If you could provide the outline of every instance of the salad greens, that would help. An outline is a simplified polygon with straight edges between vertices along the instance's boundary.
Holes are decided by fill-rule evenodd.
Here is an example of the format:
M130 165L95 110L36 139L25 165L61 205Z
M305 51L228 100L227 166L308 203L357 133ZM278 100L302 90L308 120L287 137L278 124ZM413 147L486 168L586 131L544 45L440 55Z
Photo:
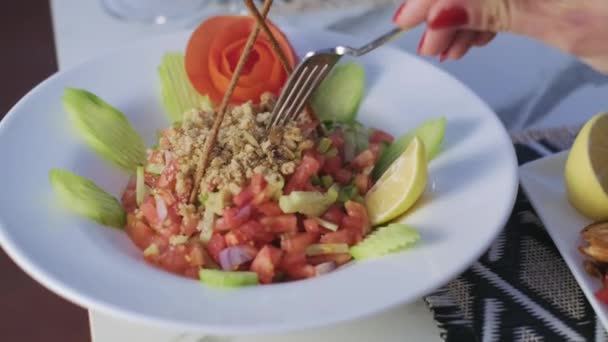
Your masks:
M184 62L184 54L177 52L171 52L165 54L158 68L158 74L160 79L161 95L162 102L169 119L172 123L179 122L182 118L183 113L194 108L210 112L213 108L211 101L207 95L203 96L198 93L191 84L186 73Z
M356 245L350 248L351 255L357 260L361 260L381 256L392 253L401 251L415 244L420 238L419 233L413 228L405 224L391 224L377 229Z
M143 165L146 160L145 147L143 141L137 132L130 124L125 115L97 96L83 89L67 88L63 96L63 104L71 120L86 143L99 155L123 170L133 174L138 166Z
M362 65L354 63L343 63L335 66L331 73L326 77L316 90L311 99L313 109L320 120L324 121L328 120L332 121L349 122L355 119L361 101L363 97L365 84L365 72Z
M88 218L101 224L122 229L126 222L126 214L120 202L91 181L66 170L54 169L49 172L50 182L65 207L80 215Z

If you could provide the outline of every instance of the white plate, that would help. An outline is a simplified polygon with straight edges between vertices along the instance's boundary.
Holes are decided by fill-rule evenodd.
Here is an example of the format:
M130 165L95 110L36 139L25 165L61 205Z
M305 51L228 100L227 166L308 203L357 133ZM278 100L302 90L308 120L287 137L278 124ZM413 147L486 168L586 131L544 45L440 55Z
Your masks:
M597 301L594 294L601 286L600 281L588 275L585 271L583 265L584 259L577 247L583 243L580 234L581 229L592 222L577 212L569 203L566 196L564 181L564 171L568 151L527 163L520 167L520 181L530 201L579 285L606 329L608 329L608 306Z
M125 234L64 213L55 207L47 173L51 167L66 168L94 180L111 193L119 195L128 177L103 162L87 149L74 134L59 101L65 86L85 88L97 94L124 112L149 144L154 143L156 129L168 125L160 105L156 69L163 52L183 49L190 33L180 33L142 42L53 76L35 88L20 101L0 124L0 156L2 163L0 182L3 198L0 208L0 242L9 255L31 276L55 292L83 306L122 318L184 330L224 334L262 333L294 330L335 323L369 315L419 298L464 271L489 245L506 222L513 207L517 186L517 166L513 147L506 132L494 113L477 97L458 81L417 58L392 48L382 48L361 59L369 75L367 93L361 108L361 120L399 136L428 118L445 115L448 121L444 150L431 164L427 193L406 221L419 229L422 236L420 246L412 251L354 265L312 280L229 291L209 289L194 281L175 276L147 265ZM355 38L326 32L310 31L288 31L289 36L300 54L315 48L347 43L360 44Z

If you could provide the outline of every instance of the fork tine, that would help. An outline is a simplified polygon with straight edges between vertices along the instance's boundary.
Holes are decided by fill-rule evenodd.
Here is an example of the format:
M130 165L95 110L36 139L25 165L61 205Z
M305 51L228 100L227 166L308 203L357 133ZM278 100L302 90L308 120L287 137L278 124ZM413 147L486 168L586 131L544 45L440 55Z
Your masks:
M276 104L275 105L271 116L270 127L276 125L283 114L285 109L285 106L289 104L289 101L293 95L295 87L300 83L305 72L308 68L308 64L305 62L294 70L287 83L283 89Z
M294 87L293 91L294 96L292 100L288 102L288 107L284 111L281 119L279 122L280 125L284 125L287 120L291 117L294 110L298 107L300 102L302 102L302 92L307 90L311 85L311 81L314 82L318 73L319 65L314 65L312 69L301 79L305 79L304 82L299 85L299 87Z
M283 121L286 122L295 119L305 106L307 100L312 93L317 87L320 83L325 77L330 69L330 65L324 64L319 72L316 76L308 86L301 88L304 90L304 94L301 96L299 96L297 101L294 101L294 104L287 113L287 120Z

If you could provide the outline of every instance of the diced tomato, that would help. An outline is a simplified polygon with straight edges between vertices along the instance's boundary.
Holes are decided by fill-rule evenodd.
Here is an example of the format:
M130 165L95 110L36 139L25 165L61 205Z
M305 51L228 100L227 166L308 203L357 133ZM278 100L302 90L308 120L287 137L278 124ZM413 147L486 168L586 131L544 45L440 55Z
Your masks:
M599 290L595 293L595 297L601 302L605 304L608 304L608 289L607 287L603 287L603 288Z
M183 217L180 215L178 207L178 203L177 202L170 206L167 206L167 216L170 221L170 222L174 223L181 224Z
M306 257L309 264L316 265L321 264L327 262L331 262L331 261L335 262L338 266L344 264L352 259L351 253L343 253L341 254L332 254L312 256Z
M253 191L251 189L247 188L243 190L240 193L233 197L233 200L234 204L240 207L250 203L252 199L253 199L255 195Z
M342 208L339 204L334 204L328 209L322 217L323 219L331 222L335 224L340 225L343 217L345 216L345 214Z
M279 206L277 202L266 202L256 206L257 211L258 211L263 215L269 217L282 215L283 213Z
M257 173L253 175L250 183L250 187L251 191L255 194L257 194L264 191L266 187L267 183L263 175L261 174L257 174Z
M330 134L329 138L332 142L332 145L337 148L339 148L343 146L344 144L344 136L342 131L340 130L336 130Z
M342 225L341 225L344 230L348 230L351 234L351 239L349 244L354 244L362 240L365 231L364 222L360 218L356 218L351 216L344 216L342 220Z
M290 278L295 279L305 279L314 277L316 274L315 267L309 264L295 264L286 269L286 273L288 274Z
M192 243L189 247L188 257L189 264L192 266L203 266L205 263L205 256L206 252L204 251L204 247L199 243Z
M184 235L189 236L193 234L197 231L197 227L200 219L198 215L199 214L190 214L192 215L188 215L184 216L181 225L181 233Z
M368 215L367 210L363 204L353 201L347 201L344 206L349 217L350 216L359 219L363 227L363 235L365 235L370 231L371 227L371 223Z
M320 240L321 243L345 243L349 245L349 246L353 244L353 237L351 233L348 229L339 229L338 231L334 232L327 233L322 236Z
M233 229L224 236L225 241L227 246L232 246L243 245L250 241L251 240L250 236L241 230L239 229Z
M141 203L140 209L147 222L151 226L157 226L161 223L159 219L154 198L153 196L149 195L144 198L142 205Z
M309 157L315 159L318 163L318 168L319 170L322 169L326 160L326 157L324 156L315 149L311 149L313 150L307 150L304 154L304 156Z
M369 145L369 149L373 154L376 161L379 157L380 153L384 148L385 145L383 143L379 143L375 144L373 143Z
M304 220L303 223L304 228L307 232L316 234L320 232L320 228L318 222L314 219L310 218Z
M294 252L290 253L288 252L284 254L281 263L281 268L285 270L286 270L293 265L300 264L305 264L307 261L304 251L301 252Z
M159 151L161 150L153 150L150 154L147 160L149 164L164 164L164 159L163 154Z
M221 234L215 233L214 233L211 238L208 242L207 245L207 249L212 258L218 263L220 262L219 258L219 254L225 247L226 249L226 244L224 238Z
M145 173L144 176L144 181L145 185L146 185L153 188L156 187L157 181L158 183L159 176L154 175L149 173Z
M261 283L271 283L275 275L275 270L278 266L280 264L283 251L269 245L265 245L259 252L256 256L251 265L251 270L257 273Z
M319 125L319 121L315 119L309 122L301 124L300 127L301 130L303 135L306 136L313 132L317 127Z
M249 237L249 239L259 243L264 243L264 244L272 242L275 238L274 234L265 230L263 226L258 222L251 220L243 224L238 229Z
M177 164L177 160L173 158L164 168L156 185L160 188L171 189L175 188L176 175L179 169Z
M141 249L145 249L154 241L155 233L152 229L143 222L137 219L134 214L127 214L127 223L125 228L128 235L134 243L137 246Z
M188 267L183 273L185 277L194 279L198 279L199 277L199 267Z
M283 215L270 217L261 217L260 222L265 229L270 232L277 233L294 233L298 231L297 217L293 214L287 214Z
M368 148L359 154L351 161L351 165L356 168L360 170L374 165L376 157L372 151Z
M180 245L176 246L172 246L158 257L158 262L161 267L169 271L174 273L181 274L190 266L186 256L186 249L184 245Z
M281 248L288 253L293 253L304 252L307 247L317 241L319 235L307 232L302 233L297 233L293 235L285 237L281 242Z
M320 168L319 161L309 155L305 155L293 174L290 178L287 184L285 191L287 194L294 190L304 189L309 182L312 175L317 174Z
M379 130L376 129L371 135L369 139L370 144L371 143L378 143L385 142L389 144L393 143L393 136L383 131Z
M241 208L226 208L223 213L223 217L217 220L214 229L218 231L223 231L236 228L248 221L251 215L252 210L251 206L247 205Z
M333 175L339 170L343 168L341 167L343 166L341 157L338 155L331 157L326 160L323 167L323 172Z
M124 191L121 198L121 201L124 208L127 212L133 212L137 207L136 197L135 180L131 180L133 181L130 181L127 187Z
M339 169L334 173L334 177L337 182L343 185L350 183L350 182L352 178L352 171L351 171L347 169Z
M359 174L355 176L354 183L357 188L358 192L363 195L366 194L369 189L371 182L371 178L368 176L363 174Z

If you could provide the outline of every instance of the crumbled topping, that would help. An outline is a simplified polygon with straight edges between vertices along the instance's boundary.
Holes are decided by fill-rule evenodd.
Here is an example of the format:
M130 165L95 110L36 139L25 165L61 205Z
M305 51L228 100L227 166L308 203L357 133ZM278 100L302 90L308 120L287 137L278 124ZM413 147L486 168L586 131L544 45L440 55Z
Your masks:
M266 130L266 126L270 122L272 106L275 102L273 95L263 94L259 106L249 102L230 108L224 119L204 177L201 182L201 191L227 191L233 194L240 192L243 185L256 173L261 173L269 180L281 179L285 176L292 174L300 161L303 150L309 149L314 145L312 137L305 136L298 126L299 122L289 122L285 127ZM191 189L193 176L202 153L204 144L213 124L214 113L202 112L193 110L184 114L181 124L168 129L164 134L165 142L162 138L159 147L169 151L177 161L176 190L179 197Z

